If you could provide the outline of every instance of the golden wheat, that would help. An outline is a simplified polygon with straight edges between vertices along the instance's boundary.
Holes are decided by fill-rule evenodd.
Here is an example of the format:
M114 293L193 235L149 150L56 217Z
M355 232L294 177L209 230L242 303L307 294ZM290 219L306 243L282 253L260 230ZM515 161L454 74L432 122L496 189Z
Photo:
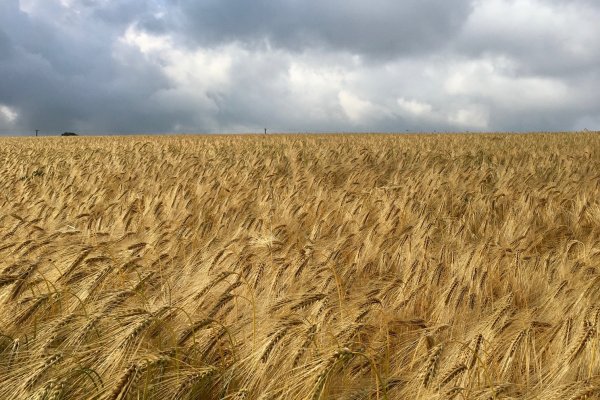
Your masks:
M588 399L600 397L600 135L596 133L566 134L219 136L56 138L6 138L0 140L0 331L0 399L378 399Z

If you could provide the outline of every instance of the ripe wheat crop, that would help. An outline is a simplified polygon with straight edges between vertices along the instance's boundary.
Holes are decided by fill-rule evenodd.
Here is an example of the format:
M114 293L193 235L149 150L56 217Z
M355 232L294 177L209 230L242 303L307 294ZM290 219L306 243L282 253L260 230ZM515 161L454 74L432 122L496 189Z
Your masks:
M0 149L0 399L317 399L600 399L600 134L586 134L475 135L221 136L1 139Z

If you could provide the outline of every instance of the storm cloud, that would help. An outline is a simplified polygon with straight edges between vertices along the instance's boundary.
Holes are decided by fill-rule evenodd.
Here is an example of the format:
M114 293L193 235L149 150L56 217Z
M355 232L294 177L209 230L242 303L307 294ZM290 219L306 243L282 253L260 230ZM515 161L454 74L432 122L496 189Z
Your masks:
M231 132L257 132L266 127L273 131L293 132L322 131L500 131L600 129L600 4L594 1L488 0L484 1L448 0L371 1L261 0L146 1L74 0L0 0L0 134L30 134L35 128L50 133L72 130L87 133Z

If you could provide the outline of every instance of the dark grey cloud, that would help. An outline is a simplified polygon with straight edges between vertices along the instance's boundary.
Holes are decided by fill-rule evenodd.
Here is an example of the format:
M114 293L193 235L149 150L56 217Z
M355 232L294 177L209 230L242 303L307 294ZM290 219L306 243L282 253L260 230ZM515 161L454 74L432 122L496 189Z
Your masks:
M138 7L116 8L112 3L85 1L75 12L52 2L31 2L32 12L28 13L22 10L18 1L3 2L0 17L0 21L5 30L4 35L0 35L0 77L0 103L13 108L19 115L14 131L31 130L37 128L47 131L71 130L132 132L139 131L169 131L173 115L161 114L159 108L148 101L149 96L169 84L159 67L145 62L137 52L124 52L118 56L116 45L123 31L142 9L143 2L138 2ZM3 131L10 130L5 121Z
M6 33L0 28L0 60L5 60L7 59L11 56L12 46L10 39Z
M261 0L249 2L245 0L209 0L203 1L181 0L174 21L177 29L182 29L188 39L202 45L235 41L251 44L260 44L266 40L272 45L295 51L301 51L315 46L385 58L432 51L445 46L450 38L459 32L471 9L470 2L466 0L410 0L404 1L374 0L367 2L359 0L332 0L328 1L312 0L283 0L279 1Z
M98 133L260 131L263 127L281 131L530 130L600 129L600 15L600 3L589 0L489 0L329 1L161 0L1 0L0 5L0 134L26 132L38 129L48 132L75 130Z

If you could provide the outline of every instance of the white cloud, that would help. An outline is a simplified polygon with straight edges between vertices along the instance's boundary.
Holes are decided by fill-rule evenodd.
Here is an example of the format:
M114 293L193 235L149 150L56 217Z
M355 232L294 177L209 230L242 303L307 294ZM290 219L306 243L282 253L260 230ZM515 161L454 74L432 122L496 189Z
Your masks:
M200 114L193 119L194 123L220 130L229 127L251 127L252 123L232 120L225 125L216 119L221 111L230 112L228 101L236 102L234 110L244 107L252 109L255 114L269 117L253 118L270 123L274 120L295 124L310 121L312 125L367 128L417 126L437 127L443 129L496 129L498 110L521 112L562 108L573 102L573 91L558 78L523 74L519 61L507 55L486 55L470 58L449 54L409 60L393 60L382 63L365 62L360 56L344 53L321 53L318 49L296 54L268 45L249 48L235 42L214 47L189 48L179 44L173 36L151 34L131 25L121 38L121 43L140 52L146 60L159 66L171 83L170 88L153 94L153 100L174 112L181 110ZM273 118L276 109L283 114Z
M516 71L516 63L505 57L497 57L471 60L456 63L449 68L448 75L444 83L445 92L452 96L474 96L491 100L500 106L508 108L536 108L540 107L551 108L563 105L568 100L569 88L560 80L553 78L534 76L519 76Z
M25 12L23 13L31 14L35 9L37 2L36 0L19 0L19 7L20 11Z
M430 103L423 102L412 99L406 99L401 97L397 99L398 106L404 111L410 114L417 116L426 115L431 113L433 109Z
M383 116L386 112L382 107L378 106L367 100L362 99L355 94L347 90L341 90L338 95L339 102L345 114L353 123L365 123L372 119Z
M600 47L600 23L600 10L594 2L578 1L567 1L563 2L539 0L479 0L474 3L473 10L465 25L462 37L468 47L476 47L489 53L512 54L522 60L524 69L535 69L551 71L558 68L593 63L597 63Z
M167 76L179 86L186 86L192 89L208 90L211 89L225 89L229 84L231 80L230 69L237 50L235 46L230 48L220 49L216 51L201 49L191 52L187 52L183 50L175 48L171 48L167 51L162 53L161 58L166 63L164 70Z
M231 68L234 60L247 58L253 55L235 44L226 45L215 48L199 48L192 50L179 45L169 35L155 35L139 30L134 26L130 26L121 38L121 42L137 49L146 56L147 60L160 66L166 75L176 87L185 88L191 92L195 91L202 92L209 90L225 90L231 82Z
M280 49L274 49L267 45L261 48L250 50L235 43L209 48L200 48L191 49L178 45L174 39L167 35L155 35L139 30L135 25L129 27L121 38L121 44L127 48L137 50L149 61L160 67L171 84L171 88L154 93L153 99L168 109L195 110L202 114L202 124L217 129L223 129L215 119L221 105L214 102L219 98L246 98L253 99L252 107L266 107L264 111L273 112L277 107L287 114L277 118L296 118L300 121L318 123L347 125L348 120L352 125L364 124L391 115L386 107L361 97L359 88L365 77L365 70L358 57L341 54L323 56L317 52L306 52L301 55L294 55ZM230 124L232 129L249 128L246 124ZM121 57L124 64L130 61L117 51L115 57ZM180 124L175 124L173 129L180 130L188 129ZM261 92L256 92L256 88L261 88Z
M519 31L526 30L530 33L538 35L543 34L554 34L555 29L564 27L566 7L554 4L554 7L551 2L535 0L476 0L473 5L473 11L468 20L467 29L473 29L479 32L506 30L504 34L512 34Z
M448 117L448 121L461 127L475 129L485 130L489 128L489 111L486 107L479 105L471 105L464 108L461 108L456 111L451 113Z
M64 7L69 9L73 7L73 2L74 4L75 0L59 0L59 3Z
M12 124L17 120L19 115L17 111L13 108L6 105L0 104L0 119L10 124Z
M131 25L127 29L123 36L121 37L121 41L129 45L137 48L141 52L146 55L166 50L172 49L174 45L171 39L165 35L152 35L138 29L135 25Z
M164 75L170 82L169 88L154 93L152 100L172 112L194 113L199 115L192 117L194 123L216 129L216 125L211 116L219 111L212 94L229 91L232 78L231 67L234 59L244 56L244 50L233 44L213 49L200 48L191 50L177 44L173 38L167 35L155 35L142 31L132 24L120 39L120 44L125 45L125 49L117 47L115 57L125 64L128 59L126 54L127 48L137 50L144 55L146 61L154 64L161 69ZM177 131L194 130L194 126L187 126L176 121L172 128Z
M326 64L322 65L315 64L307 60L300 60L291 60L288 72L288 81L285 83L288 87L291 95L296 103L300 105L308 118L315 120L325 120L333 117L338 119L340 110L337 106L339 93L347 84L348 75L346 71L340 68L330 66Z

